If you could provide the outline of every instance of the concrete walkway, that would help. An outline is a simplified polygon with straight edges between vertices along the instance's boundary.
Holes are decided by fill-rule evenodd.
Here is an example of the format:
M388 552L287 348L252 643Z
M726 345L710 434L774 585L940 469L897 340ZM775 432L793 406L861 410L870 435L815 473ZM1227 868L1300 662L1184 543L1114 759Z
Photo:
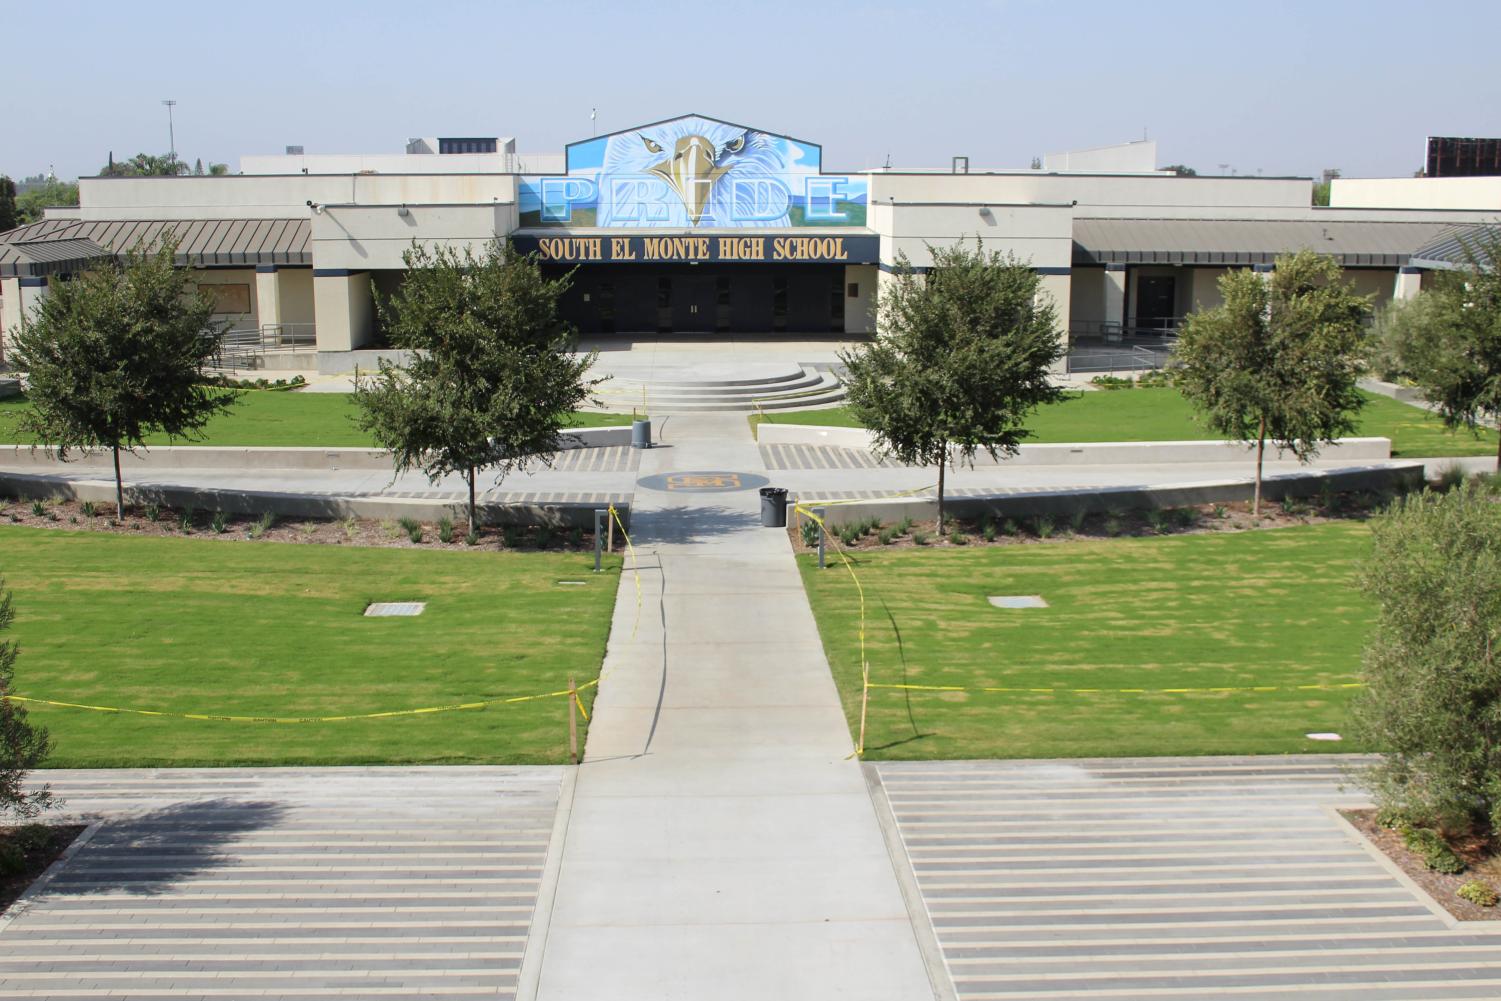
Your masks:
M624 574L584 766L580 769L550 923L533 931L542 956L537 996L545 1001L704 1001L825 1001L836 998L914 1001L934 994L845 722L785 533L759 528L756 490L727 493L662 492L641 488L636 495L633 538L642 566L639 622L635 579ZM696 416L668 421L661 446L642 458L642 477L677 471L762 472L761 460L742 415Z

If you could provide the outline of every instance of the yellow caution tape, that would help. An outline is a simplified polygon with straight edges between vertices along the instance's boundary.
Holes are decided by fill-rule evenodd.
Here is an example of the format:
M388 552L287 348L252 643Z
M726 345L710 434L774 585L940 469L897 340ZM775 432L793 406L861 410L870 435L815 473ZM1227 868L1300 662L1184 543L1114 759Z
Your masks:
M635 641L640 622L643 602L639 561L630 536L622 522L615 507L612 503L608 509L609 515L619 527L631 559L632 569L635 581L636 599L636 614L631 637Z
M930 685L881 683L868 683L868 688L923 691L1052 694L1194 694L1248 692L1304 691L1319 690L1323 691L1360 689L1366 687L1363 682L1349 683L1315 684L1284 686L1219 686L1215 687L1147 689L1143 688L1046 688Z
M5 695L0 697L15 702L109 713L208 721L290 724L303 723L324 723L423 715L455 711L483 709L490 706L520 703L558 697L573 697L582 713L583 707L577 693L598 684L600 679L594 679L575 688L537 694L428 707L361 714L298 717L248 716L177 712L82 704L15 695Z
M800 502L794 505L794 512L800 516L805 515L818 525L825 538L833 542L836 551L856 586L859 599L859 643L862 674L862 702L859 732L854 753L854 757L863 757L866 722L866 708L870 686L869 666L866 654L866 605L864 588L836 536L830 534L823 518L815 514Z

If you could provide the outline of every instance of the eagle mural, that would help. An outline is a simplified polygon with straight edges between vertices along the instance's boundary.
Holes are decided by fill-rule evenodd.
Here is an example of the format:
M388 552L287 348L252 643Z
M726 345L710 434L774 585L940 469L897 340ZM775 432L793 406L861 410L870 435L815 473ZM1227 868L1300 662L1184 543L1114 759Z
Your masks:
M787 140L767 133L693 116L607 137L599 177L597 226L648 224L673 227L711 227L774 226L787 224L789 151Z

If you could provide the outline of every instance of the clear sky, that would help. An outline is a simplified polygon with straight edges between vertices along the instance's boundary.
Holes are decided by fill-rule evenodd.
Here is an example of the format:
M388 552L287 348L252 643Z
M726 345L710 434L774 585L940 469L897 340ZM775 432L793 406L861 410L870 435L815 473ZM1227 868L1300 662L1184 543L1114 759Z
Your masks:
M450 4L441 0L116 2L8 3L0 22L5 54L0 60L0 171L18 177L54 168L60 177L95 173L107 158L168 149L166 98L174 98L178 155L237 165L241 153L280 153L287 144L303 144L309 153L400 152L411 135L515 135L520 153L558 152L565 142L590 135L589 108L597 106L601 133L693 111L823 143L826 169L944 165L961 153L975 166L1021 167L1045 153L1149 137L1158 140L1161 163L1185 163L1201 171L1306 176L1336 166L1348 176L1401 176L1421 167L1426 135L1501 136L1501 73L1497 73L1501 7L1495 0L1351 0L976 2L823 3L818 0L568 0Z

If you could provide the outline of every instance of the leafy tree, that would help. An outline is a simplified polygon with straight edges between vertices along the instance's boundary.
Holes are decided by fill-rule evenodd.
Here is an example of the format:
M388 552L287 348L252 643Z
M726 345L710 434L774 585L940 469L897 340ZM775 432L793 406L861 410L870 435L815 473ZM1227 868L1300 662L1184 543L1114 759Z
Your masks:
M1315 206L1327 207L1330 203L1331 193L1331 185L1329 181L1320 181L1314 183L1312 189L1311 204Z
M0 175L0 233L16 228L20 223L20 217L17 202L17 185L9 176Z
M229 174L229 166L225 163L211 163L209 167L209 174L212 176L225 176Z
M1355 700L1352 719L1358 738L1383 755L1362 777L1382 805L1455 834L1483 824L1501 832L1501 587L1501 507L1474 480L1444 495L1428 491L1402 499L1373 524L1374 546L1361 576L1364 589L1378 604L1377 622L1364 650L1364 689Z
M168 176L178 176L189 172L188 164L171 154L153 155L142 152L125 161L117 162L111 157L109 162L100 172L100 176L127 177Z
M376 302L382 325L393 346L413 352L405 368L382 359L377 375L356 381L356 398L362 409L361 426L392 453L396 472L419 469L434 483L447 474L462 473L468 487L468 530L477 532L476 481L480 468L493 468L497 485L512 471L552 462L566 418L587 400L598 381L584 378L596 356L574 357L575 331L558 317L557 302L567 287L567 279L545 279L535 259L511 253L496 240L480 254L441 246L431 250L416 244L402 255L408 269L402 287L388 300Z
M30 186L18 196L17 203L21 224L27 224L41 220L44 216L44 209L48 206L77 206L79 202L78 185L49 178L38 184Z
M1435 273L1432 287L1406 303L1394 304L1383 312L1381 354L1388 372L1414 381L1448 427L1476 430L1484 423L1494 423L1501 418L1501 272L1501 230L1492 230L1466 249L1469 269ZM1497 471L1501 473L1501 446L1497 446Z
M1170 171L1181 177L1194 177L1198 176L1198 172L1193 168L1180 164L1174 164L1162 168L1163 170Z
M1031 267L1013 258L977 247L930 248L933 264L926 276L915 273L905 255L898 255L896 272L889 287L877 296L877 339L840 355L847 369L846 386L851 410L874 435L876 451L905 463L938 466L938 520L943 525L945 467L961 459L971 463L980 449L994 457L1015 454L1020 441L1031 434L1021 424L1031 410L1061 397L1050 381L1050 368L1063 354L1054 304L1040 292L1040 279Z
M125 513L119 453L142 446L147 435L159 431L173 438L198 438L209 418L233 405L236 396L204 384L204 368L218 353L213 300L197 292L188 272L174 269L176 241L169 231L154 246L138 245L127 252L122 263L111 261L64 282L54 283L38 306L35 318L13 333L17 367L28 373L28 397L33 406L20 420L19 426L66 459L68 451L107 448L113 453L118 513Z
M194 176L203 176L205 173L202 159L197 157L192 172Z
M50 794L46 788L27 790L24 783L28 771L40 765L51 749L51 741L46 729L32 725L23 703L12 700L14 667L19 650L12 641L0 641L0 808L24 818L33 817L51 803ZM14 618L11 593L5 589L0 579L0 634L12 625Z
M1303 251L1277 258L1274 273L1265 277L1245 269L1228 272L1219 281L1223 305L1193 313L1185 320L1174 355L1176 383L1211 427L1232 440L1257 443L1253 510L1259 514L1265 446L1268 441L1306 462L1317 456L1322 446L1355 430L1355 414L1364 402L1357 389L1370 299L1354 293L1334 258Z

